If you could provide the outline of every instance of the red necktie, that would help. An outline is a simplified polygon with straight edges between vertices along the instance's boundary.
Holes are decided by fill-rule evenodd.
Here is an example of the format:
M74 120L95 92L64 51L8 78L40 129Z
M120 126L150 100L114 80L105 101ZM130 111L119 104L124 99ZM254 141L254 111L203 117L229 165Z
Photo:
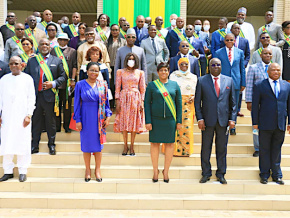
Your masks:
M229 49L229 53L228 57L230 64L232 59L231 48L229 48Z
M38 91L42 91L43 79L43 75L44 73L41 67L40 68L40 76L38 88ZM46 58L48 57L44 57L44 60L48 59Z
M217 81L219 78L218 77L214 77L215 83L214 84L217 96L218 98L220 93L220 88Z

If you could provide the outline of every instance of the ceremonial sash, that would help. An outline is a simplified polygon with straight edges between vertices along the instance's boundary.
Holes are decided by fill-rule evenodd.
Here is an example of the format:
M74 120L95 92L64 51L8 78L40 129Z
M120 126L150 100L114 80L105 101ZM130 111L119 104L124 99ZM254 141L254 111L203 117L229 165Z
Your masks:
M157 31L157 36L162 39L165 40L165 38L162 34L158 29L156 29Z
M107 37L104 32L99 25L96 29L100 36L103 42L104 40L104 43L107 39Z
M42 55L39 53L36 57L36 59L38 62L46 77L48 81L54 81L53 76L48 66L44 60ZM59 101L58 90L56 88L52 88L53 93L54 91L55 97L55 102L54 111L56 114L56 116L59 116Z
M217 32L224 38L225 38L226 34L224 31L218 30Z
M69 28L71 32L74 37L78 36L78 34L73 24L71 24L70 23Z
M14 26L7 23L6 25L7 27L8 28L15 33L15 27Z
M17 36L13 36L12 39L17 45L21 51L25 53L22 46L21 41Z
M245 38L244 34L241 28L240 27L240 31L239 36ZM236 22L235 20L234 23L238 24L237 20Z
M176 122L176 112L175 105L172 99L170 94L166 88L160 81L159 79L155 80L153 82L157 88L160 92L163 98L171 112Z
M257 50L259 55L261 55L263 48L261 47ZM272 59L270 62L272 63Z
M273 40L268 31L266 28L266 25L265 25L261 27L262 31L263 32L267 32L269 35L271 39L272 40Z
M27 63L29 59L29 57L25 52L20 55L20 56L25 63Z
M199 39L199 37L194 31L193 36L197 39Z
M287 36L284 32L284 37L287 44L290 46L290 40L289 36Z
M31 31L29 27L28 29L25 30L25 32L28 37L29 38L33 40L33 46L35 51L39 50L38 49L38 44L35 37L34 36Z
M63 66L67 76L68 79L69 77L69 68L66 60L61 49L57 46L55 47L54 48L54 49L56 53L57 57L58 57L62 60ZM69 83L69 78L67 81L66 96L66 109L68 109L68 88L70 84Z
M126 33L123 29L122 31L122 28L120 28L120 31L122 35L124 38L125 40L126 38Z
M42 21L41 23L44 27L46 30L46 27L48 24L46 21Z
M190 49L194 49L194 48L184 35L180 32L180 31L177 27L172 30L178 35L178 36L181 41L187 41L189 43L189 47Z

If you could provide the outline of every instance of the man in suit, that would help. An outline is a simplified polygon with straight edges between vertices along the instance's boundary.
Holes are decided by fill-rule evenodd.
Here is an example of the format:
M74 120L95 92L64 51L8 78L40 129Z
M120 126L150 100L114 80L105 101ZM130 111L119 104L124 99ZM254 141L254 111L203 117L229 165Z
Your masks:
M202 40L204 47L208 48L210 45L207 43L209 42L208 38L208 34L207 34L202 31L201 32L202 27L202 23L201 20L195 20L194 25L195 32L197 36L200 40Z
M0 60L0 80L6 73L7 75L10 71L9 65L7 63Z
M56 23L52 21L53 17L53 15L51 11L49 10L45 10L43 13L43 20L42 22L37 24L37 28L41 29L41 30L46 32L47 35L46 28L47 24L52 23L54 23L57 27L57 35L61 33L62 31L62 30L59 24Z
M9 23L5 24L0 27L0 31L3 37L3 43L5 47L5 45L7 40L15 35L15 30L14 26L16 22L17 18L14 12L9 12L7 15L6 21Z
M127 21L125 17L120 17L118 22L121 29L122 24L126 21Z
M189 43L186 41L181 41L179 44L179 46L180 54L176 55L176 56L171 58L170 61L170 74L175 71L178 70L178 60L185 57L188 58L188 59L190 63L190 71L198 77L200 76L200 70L197 58L189 54Z
M176 24L178 16L175 14L171 14L170 17L170 23L171 25L165 29L169 30L167 31L173 30L176 26Z
M68 34L68 36L70 39L74 37L78 36L78 27L81 21L81 16L78 12L74 12L76 13L73 13L72 17L72 21L73 23L69 25L64 28L64 32Z
M246 98L247 108L250 112L252 109L252 102L253 88L256 83L268 78L268 74L267 71L272 58L272 50L269 48L265 48L264 50L263 48L261 55L262 61L258 63L251 65L250 65L246 78ZM255 152L253 154L254 158L259 156L259 142L258 131L254 130L253 131L253 139Z
M230 33L225 36L225 44L226 46L220 49L216 52L216 57L220 59L221 60L222 68L221 74L227 76L232 77L235 87L235 95L236 105L238 105L239 97L240 92L241 92L245 89L246 83L245 76L244 55L243 51L235 47L234 46L235 40L235 36L231 33ZM232 135L236 135L235 128L232 128L230 134Z
M197 121L198 119L198 126L202 133L201 163L202 169L202 178L200 179L200 183L207 183L212 175L210 159L214 134L215 134L216 157L217 163L217 167L216 176L218 181L223 184L228 184L224 176L226 173L226 160L228 137L228 127L231 129L235 127L236 107L236 102L234 97L235 93L235 87L232 78L222 75L221 76L222 66L221 61L214 57L210 62L209 67L211 73L201 77L198 80L194 102Z
M183 40L182 38L186 36L185 34L185 30L183 29L184 25L184 20L182 17L178 17L176 21L176 28L173 28L175 29L169 31L166 37L166 43L170 53L170 57L172 57L176 56L179 50L178 47L179 47L178 44L179 41ZM179 37L178 33L182 34Z
M215 57L215 52L221 48L225 46L224 41L224 37L226 34L226 29L228 21L229 20L225 17L223 17L219 19L218 26L220 28L212 33L211 49L212 57Z
M136 21L136 25L137 26L133 27L136 33L136 39L135 44L136 46L140 46L142 40L146 39L148 36L148 29L144 27L145 21L145 20L144 16L140 15L138 17L137 15Z
M274 15L272 11L267 11L265 14L265 18L266 24L258 29L258 35L256 43L256 49L258 49L263 46L262 45L260 41L260 36L262 32L266 32L270 35L271 39L271 45L279 47L281 47L284 45L285 41L284 42L284 37L281 25L274 23L273 24L274 16Z
M186 36L187 41L192 45L194 49L192 51L192 48L189 52L199 60L201 71L201 76L206 74L207 62L204 50L203 44L201 40L197 39L193 36L194 31L194 27L191 25L187 25L185 30Z
M148 29L149 37L141 42L141 46L140 47L144 49L145 54L146 58L147 70L147 81L148 83L155 80L159 78L158 74L157 73L157 66L162 62L167 62L169 58L169 51L164 40L159 38L156 34L156 30L157 30L155 25L150 25Z
M261 62L261 56L260 56L262 49L268 48L269 47L272 51L272 56L273 54L272 61L273 63L277 63L281 66L283 66L282 52L280 48L270 45L270 39L271 41L270 35L266 32L262 32L260 36L260 41L262 45L262 47L257 50L253 53L252 61L252 65L253 64L260 62Z
M32 119L32 138L31 153L33 154L39 152L39 143L41 136L41 132L42 128L41 125L43 116L43 112L45 112L45 121L48 138L49 155L56 155L55 145L56 129L56 115L54 110L55 108L55 99L56 97L54 91L51 89L56 89L66 82L67 78L63 66L61 59L50 54L50 43L48 39L41 39L39 43L39 52L45 61L38 62L37 57L30 58L27 64L25 71L28 74L33 78L34 82L36 97L36 107L33 114ZM47 72L53 77L53 81L49 81L47 77L45 72L40 65L46 64L51 72Z
M253 128L259 131L259 144L260 142L259 153L260 183L267 184L271 173L272 180L278 184L283 185L284 183L282 179L282 172L280 167L281 159L281 148L285 138L286 122L288 116L288 121L287 130L290 134L290 84L286 81L280 80L281 72L281 67L276 63L271 63L268 69L269 78L261 81L254 86L252 104L252 120Z
M130 27L130 25L128 21L124 21L121 26L120 31L120 36L121 38L126 39L126 35L127 31Z

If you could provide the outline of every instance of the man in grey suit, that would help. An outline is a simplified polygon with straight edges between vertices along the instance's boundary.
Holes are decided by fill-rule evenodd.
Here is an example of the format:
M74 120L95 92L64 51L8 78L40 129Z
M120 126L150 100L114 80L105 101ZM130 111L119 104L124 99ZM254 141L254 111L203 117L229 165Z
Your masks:
M279 47L281 47L284 45L285 41L284 42L284 37L281 25L274 23L273 22L274 16L273 12L269 11L268 10L265 14L265 19L266 23L264 26L260 27L258 31L258 35L256 43L256 49L258 49L263 46L262 45L260 42L260 36L262 32L266 32L270 35L271 39L271 45Z
M165 40L161 39L160 38L156 36L156 26L154 25L150 25L148 29L149 37L141 42L141 46L139 47L143 48L146 56L147 70L147 83L159 78L157 74L157 66L162 62L167 62L169 57L169 51L166 45Z
M269 48L272 50L272 56L273 54L272 61L273 63L277 63L281 66L283 66L282 57L282 53L281 48L270 45L270 36L268 33L264 32L260 34L260 41L262 45L262 47L257 50L253 53L252 62L252 64L254 64L258 63L262 61L260 54L261 54L262 49Z

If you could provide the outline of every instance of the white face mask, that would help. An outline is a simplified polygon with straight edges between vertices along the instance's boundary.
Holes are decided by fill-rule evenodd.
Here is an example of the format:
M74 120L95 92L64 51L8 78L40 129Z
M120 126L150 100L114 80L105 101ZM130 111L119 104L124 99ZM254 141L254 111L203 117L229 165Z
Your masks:
M36 17L37 23L40 23L41 21L41 17Z
M133 67L135 66L135 60L128 60L128 61L127 65L132 68Z
M148 28L148 24L146 22L143 27L145 27L147 29Z
M210 25L204 25L203 27L204 31L209 31L210 27Z
M172 26L176 26L176 21L177 20L173 19L172 18L171 23Z

